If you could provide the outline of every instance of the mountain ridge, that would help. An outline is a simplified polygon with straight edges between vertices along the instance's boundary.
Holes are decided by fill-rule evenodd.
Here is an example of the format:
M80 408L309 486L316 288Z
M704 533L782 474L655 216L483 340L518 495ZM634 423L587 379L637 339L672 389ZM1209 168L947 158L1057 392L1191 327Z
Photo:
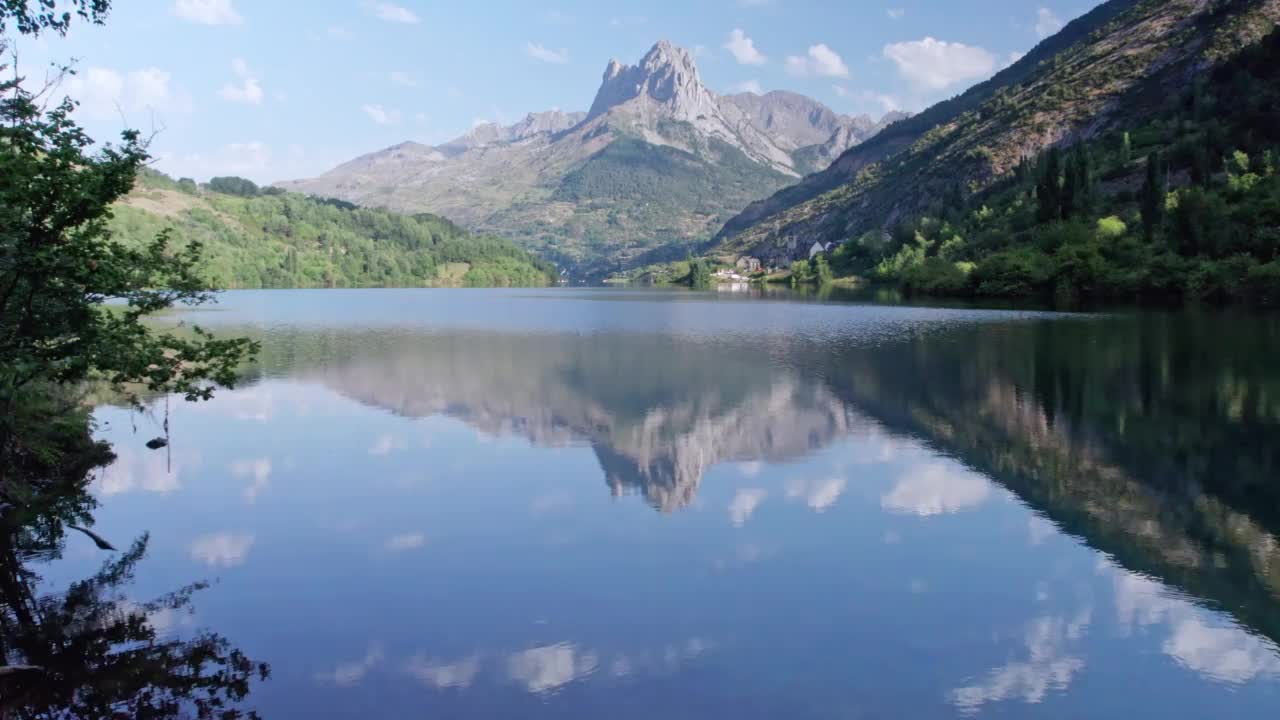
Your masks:
M514 126L480 125L460 137L435 147L406 142L355 158L318 177L276 184L290 190L404 212L434 212L475 231L502 235L547 258L597 276L654 255L680 255L711 238L727 218L806 173L822 167L850 147L877 133L886 124L866 116L844 116L805 96L777 91L762 96L720 95L705 87L691 52L660 40L633 66L611 59L588 112L531 113ZM659 208L645 195L658 168L670 176L670 190ZM640 170L634 177L628 172L627 162Z

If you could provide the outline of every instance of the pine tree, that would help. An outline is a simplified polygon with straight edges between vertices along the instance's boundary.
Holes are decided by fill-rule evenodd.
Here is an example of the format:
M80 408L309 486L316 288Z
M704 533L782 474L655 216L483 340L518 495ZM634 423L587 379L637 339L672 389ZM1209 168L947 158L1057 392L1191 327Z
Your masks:
M1061 200L1061 214L1064 220L1088 214L1093 204L1093 181L1090 155L1083 146L1078 146L1072 153L1065 172Z
M1132 147L1130 134L1127 130L1123 135L1120 161L1121 160L1121 165L1127 167L1132 161Z
M1038 203L1038 219L1043 223L1062 219L1062 166L1061 151L1055 147L1050 150L1042 168L1036 189L1036 195Z
M1157 229L1160 225L1163 219L1166 190L1166 181L1163 157L1157 152L1152 152L1147 159L1147 169L1146 180L1140 192L1140 202L1143 225L1144 236L1148 243L1153 240Z

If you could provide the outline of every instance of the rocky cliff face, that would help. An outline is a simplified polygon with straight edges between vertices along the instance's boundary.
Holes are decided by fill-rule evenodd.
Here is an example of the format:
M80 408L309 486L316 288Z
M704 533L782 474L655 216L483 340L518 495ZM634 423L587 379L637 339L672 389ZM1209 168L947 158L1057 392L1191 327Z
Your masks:
M359 158L314 179L283 183L289 189L409 212L433 211L474 230L502 234L566 265L615 269L666 250L681 256L688 245L714 235L723 219L803 174L821 168L842 151L874 134L882 124L865 117L843 116L810 99L789 92L763 96L719 96L704 85L692 54L666 41L659 42L634 66L611 60L589 112L535 112L513 126L480 125L461 137L435 148L407 143ZM663 200L648 185L659 182L672 193Z
M600 88L587 118L593 119L615 108L637 100L649 100L663 116L676 120L691 121L717 113L716 98L702 83L698 69L690 53L665 41L659 41L636 66L623 65L616 59L610 61L605 71Z

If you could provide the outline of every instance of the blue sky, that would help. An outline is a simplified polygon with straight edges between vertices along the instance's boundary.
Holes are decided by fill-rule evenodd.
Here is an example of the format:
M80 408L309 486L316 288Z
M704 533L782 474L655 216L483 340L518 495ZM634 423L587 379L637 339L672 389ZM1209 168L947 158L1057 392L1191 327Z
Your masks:
M262 182L314 175L357 155L406 140L437 144L459 135L479 121L513 122L532 110L587 110L610 57L634 64L658 38L694 50L705 81L716 92L786 89L812 96L840 112L881 114L891 108L918 110L978 82L1096 3L1092 0L842 0L652 0L643 3L582 0L119 0L105 29L78 25L69 36L18 40L20 69L29 76L42 77L46 63L75 59L78 73L61 87L82 101L80 120L98 140L114 137L125 125L157 133L152 147L161 170L202 180L217 174L240 174Z

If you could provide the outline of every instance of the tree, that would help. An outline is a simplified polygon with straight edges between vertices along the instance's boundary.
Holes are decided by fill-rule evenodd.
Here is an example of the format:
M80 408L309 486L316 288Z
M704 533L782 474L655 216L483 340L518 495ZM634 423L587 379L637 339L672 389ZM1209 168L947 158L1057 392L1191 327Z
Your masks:
M237 710L233 705L247 698L253 679L267 680L271 668L252 661L220 635L205 631L180 639L160 636L152 617L160 613L191 613L192 596L205 585L196 583L146 603L131 602L124 591L146 551L147 539L145 535L92 576L72 584L64 593L49 593L23 561L25 552L10 542L0 541L0 664L18 669L0 676L0 717L48 717L164 719L186 717L232 720L258 717L257 712Z
M1091 157L1086 147L1082 144L1073 151L1065 171L1061 197L1061 215L1063 219L1070 219L1089 213L1094 201L1094 192Z
M1122 138L1122 142L1120 160L1122 166L1127 167L1132 161L1132 150L1131 137L1129 131L1124 131Z
M93 438L89 413L77 395L88 381L102 381L138 404L140 388L207 399L217 384L233 384L237 367L256 347L244 339L217 340L196 327L185 337L154 330L142 321L148 314L182 303L202 303L210 298L208 287L198 279L202 248L196 242L175 248L167 231L136 247L117 242L107 230L112 204L131 189L148 157L145 143L134 130L124 133L120 144L92 152L92 142L70 117L76 105L68 99L49 110L15 78L0 83L0 670L0 717L238 718L244 715L230 705L246 697L252 677L266 678L268 667L255 664L217 635L201 633L189 640L161 640L148 617L153 612L186 609L197 584L147 604L134 604L118 587L130 580L147 546L145 536L90 578L55 596L25 562L61 556L67 529L82 532L104 550L113 549L108 541L87 530L95 502L87 490L93 471L112 461L111 448ZM74 17L101 24L109 8L109 0L0 0L0 32L12 25L22 34L36 35L47 29L63 35Z
M125 131L121 144L90 153L92 142L70 117L75 105L68 99L46 113L17 80L0 83L0 267L0 412L7 415L19 390L37 382L72 385L96 378L119 388L138 383L153 392L178 392L192 399L210 397L214 384L234 384L237 366L254 347L245 340L218 340L196 327L190 339L155 330L142 322L145 316L181 303L200 304L211 300L210 288L200 279L201 245L194 242L175 248L169 233L164 231L141 247L128 247L114 240L106 229L112 204L130 190L149 156L137 131Z
M1144 238L1149 242L1153 241L1156 231L1162 222L1167 189L1166 184L1166 175L1163 156L1157 152L1152 152L1147 159L1147 168L1146 179L1139 196L1139 201L1142 218Z
M820 285L830 285L833 279L833 273L825 255L819 254L812 260L812 273L816 281Z
M1054 147L1049 151L1041 169L1036 188L1036 197L1038 205L1037 216L1040 222L1048 222L1062 219L1062 162L1060 149Z
M0 34L7 32L11 24L23 35L37 35L43 30L50 30L61 35L65 35L74 17L99 25L103 24L110 9L110 0L39 0L33 10L31 0L0 0Z
M691 287L700 288L705 288L711 285L712 273L710 265L706 260L694 260L690 262L690 267L688 279Z
M790 279L793 286L810 282L812 278L810 277L811 266L810 262L806 260L794 260L790 265Z
M213 177L208 184L209 190L219 193L244 197L255 197L262 193L260 188L250 180L235 176Z

